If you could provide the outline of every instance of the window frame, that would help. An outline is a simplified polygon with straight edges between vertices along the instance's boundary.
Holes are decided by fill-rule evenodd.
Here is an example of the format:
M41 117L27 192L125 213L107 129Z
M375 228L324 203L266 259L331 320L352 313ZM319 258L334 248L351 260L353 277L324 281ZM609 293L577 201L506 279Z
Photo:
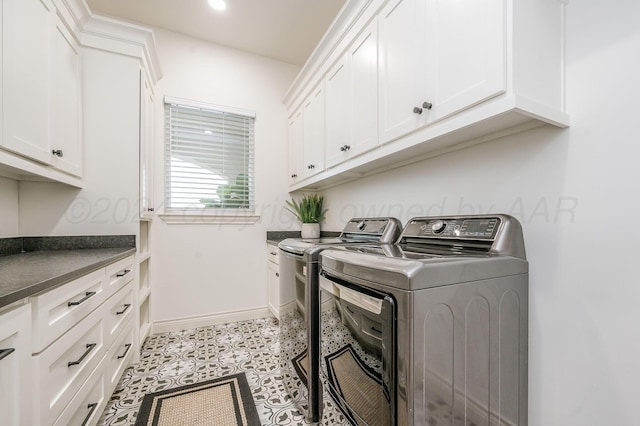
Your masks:
M260 220L260 215L256 213L255 192L255 121L256 115L254 111L174 97L165 96L163 102L163 149L163 207L159 217L168 224L253 224ZM217 208L205 207L181 209L179 208L167 208L167 182L168 175L167 162L169 136L167 132L167 109L170 104L178 105L187 107L205 109L253 118L254 134L252 146L253 170L249 177L250 181L249 188L250 192L249 197L252 201L249 208Z

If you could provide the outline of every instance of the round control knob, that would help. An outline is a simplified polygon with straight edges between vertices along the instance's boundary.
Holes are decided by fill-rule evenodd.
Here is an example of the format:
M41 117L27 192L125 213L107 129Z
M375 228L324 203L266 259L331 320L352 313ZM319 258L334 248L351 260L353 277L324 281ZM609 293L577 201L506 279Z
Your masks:
M433 232L433 233L438 234L444 231L446 227L446 223L445 222L441 220L437 220L431 224L431 228Z
M365 229L366 225L366 223L365 221L361 221L356 225L357 229L361 231Z

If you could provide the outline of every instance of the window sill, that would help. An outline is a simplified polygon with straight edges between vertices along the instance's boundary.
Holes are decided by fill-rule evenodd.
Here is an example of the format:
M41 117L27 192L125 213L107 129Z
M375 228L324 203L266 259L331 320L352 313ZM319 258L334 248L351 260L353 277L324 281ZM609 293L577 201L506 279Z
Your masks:
M158 215L164 222L171 225L176 224L184 225L185 224L218 224L243 225L254 224L260 220L260 216L253 213L238 214L237 212L231 213L217 213L193 211L173 211L171 212L167 212Z

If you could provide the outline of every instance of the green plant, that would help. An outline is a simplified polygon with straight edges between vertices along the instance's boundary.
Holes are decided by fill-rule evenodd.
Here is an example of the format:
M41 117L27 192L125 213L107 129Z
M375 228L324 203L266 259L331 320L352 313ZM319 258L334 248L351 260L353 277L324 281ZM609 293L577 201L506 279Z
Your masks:
M294 199L285 201L290 208L289 211L293 213L302 223L319 223L323 218L327 210L323 210L324 197L316 194L309 194L303 196L297 203Z
M216 193L220 199L205 198L199 200L203 203L205 208L249 208L249 183L247 175L243 174L240 174L236 177L235 184L220 185L217 189Z

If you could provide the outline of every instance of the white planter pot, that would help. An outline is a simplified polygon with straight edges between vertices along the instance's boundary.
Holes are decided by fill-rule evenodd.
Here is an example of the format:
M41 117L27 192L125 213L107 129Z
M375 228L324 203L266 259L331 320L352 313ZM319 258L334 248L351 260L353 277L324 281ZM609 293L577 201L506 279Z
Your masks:
M301 234L302 238L319 238L320 236L320 227L319 223L303 223L302 225Z

